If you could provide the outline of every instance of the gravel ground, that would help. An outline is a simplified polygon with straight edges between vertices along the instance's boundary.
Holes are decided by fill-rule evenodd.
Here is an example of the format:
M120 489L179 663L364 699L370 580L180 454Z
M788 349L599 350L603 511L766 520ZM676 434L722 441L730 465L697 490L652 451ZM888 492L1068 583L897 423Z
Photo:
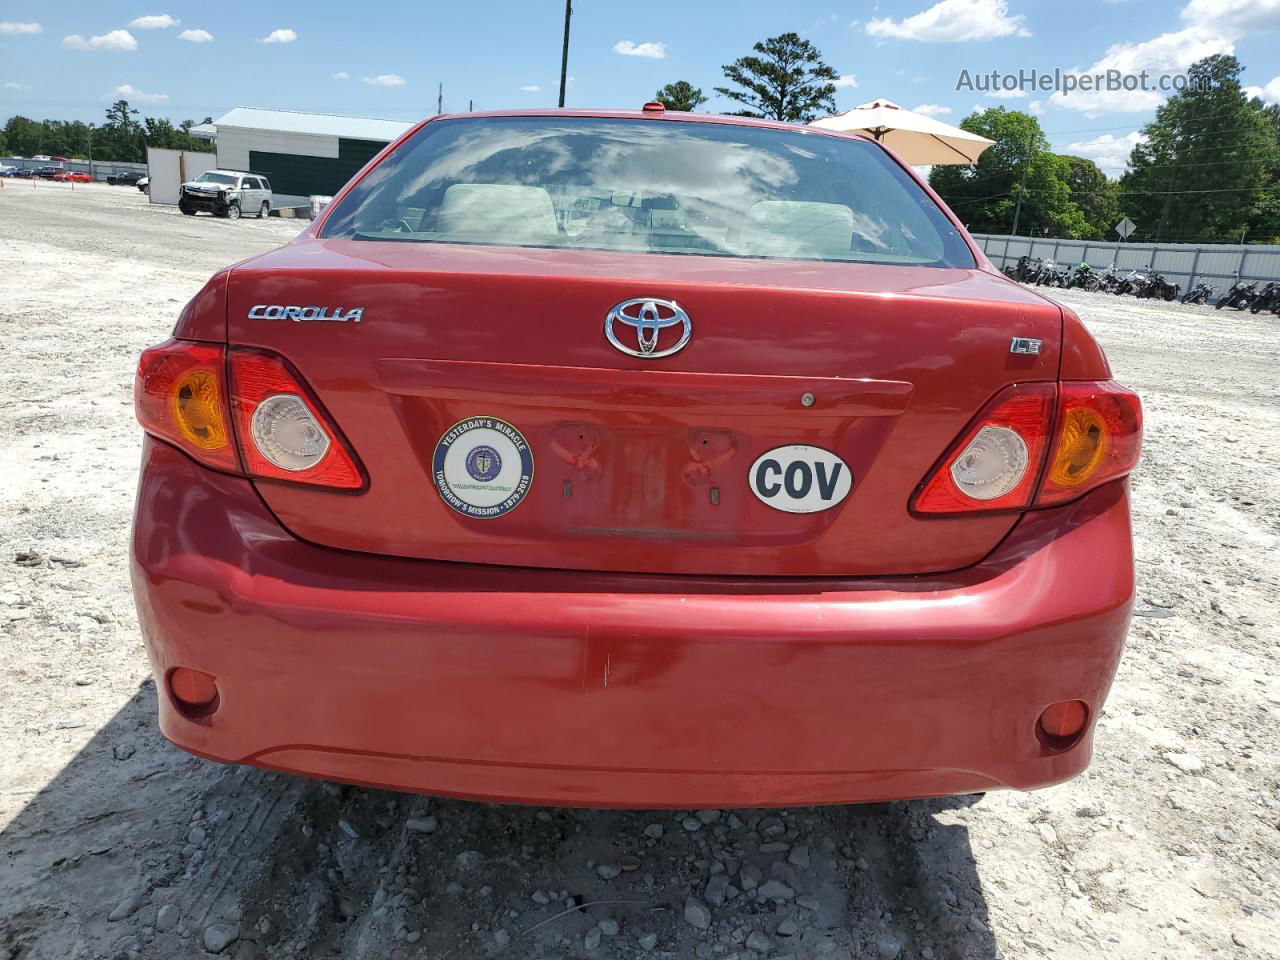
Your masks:
M1099 729L1094 766L1076 781L1046 791L860 807L771 811L598 812L489 806L335 786L198 761L165 744L154 725L155 698L128 591L126 541L140 437L131 412L131 375L138 351L167 335L180 307L215 268L287 240L297 223L186 219L126 188L10 185L0 195L0 690L0 958L232 957L457 958L918 958L1277 957L1280 899L1280 671L1276 668L1277 540L1280 524L1280 324L1270 318L1060 291L1104 341L1118 378L1143 393L1148 421L1144 464L1134 482L1140 594L1128 649Z

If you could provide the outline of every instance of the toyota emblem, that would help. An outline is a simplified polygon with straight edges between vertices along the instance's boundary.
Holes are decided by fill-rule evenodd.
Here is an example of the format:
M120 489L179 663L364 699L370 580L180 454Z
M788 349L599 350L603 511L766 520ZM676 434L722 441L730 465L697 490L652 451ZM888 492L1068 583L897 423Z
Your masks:
M675 301L650 298L637 298L620 302L610 309L605 320L604 328L607 339L619 351L630 356L655 359L672 355L684 348L691 338L692 326L689 316ZM619 326L631 329L620 331ZM624 342L633 340L635 345Z

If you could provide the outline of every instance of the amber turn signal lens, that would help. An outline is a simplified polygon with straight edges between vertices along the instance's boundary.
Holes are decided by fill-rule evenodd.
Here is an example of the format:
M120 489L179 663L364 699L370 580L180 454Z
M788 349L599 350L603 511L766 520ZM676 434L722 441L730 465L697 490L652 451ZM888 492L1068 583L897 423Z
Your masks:
M1088 709L1084 702L1076 699L1052 704L1043 711L1039 719L1039 726L1042 732L1054 740L1065 740L1076 736L1084 728L1088 718Z
M1061 425L1059 446L1050 470L1049 479L1053 484L1064 487L1073 487L1085 482L1100 464L1106 451L1108 439L1106 426L1101 416L1094 410L1084 407L1077 407L1067 412Z
M172 409L174 420L185 439L202 450L218 450L227 445L228 439L223 415L218 376L211 370L197 368L186 372L176 380L172 389Z
M174 698L183 706L194 708L208 707L218 698L218 689L214 678L209 674L189 668L180 667L173 670L169 677L169 687Z

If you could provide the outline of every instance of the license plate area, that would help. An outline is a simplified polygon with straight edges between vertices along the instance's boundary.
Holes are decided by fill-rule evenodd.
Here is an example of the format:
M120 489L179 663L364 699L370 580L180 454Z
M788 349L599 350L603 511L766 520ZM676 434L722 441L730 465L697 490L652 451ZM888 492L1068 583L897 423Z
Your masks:
M536 466L528 504L502 518L501 534L557 540L648 538L762 546L791 544L811 538L834 520L841 508L799 515L774 509L752 494L748 479L753 463L766 451L790 445L808 445L833 452L846 463L854 476L852 496L911 397L911 384L897 381L639 371L386 358L376 365L379 387L391 395L409 442L429 480L432 455L439 437L449 426L470 417L498 417L517 427L530 442Z

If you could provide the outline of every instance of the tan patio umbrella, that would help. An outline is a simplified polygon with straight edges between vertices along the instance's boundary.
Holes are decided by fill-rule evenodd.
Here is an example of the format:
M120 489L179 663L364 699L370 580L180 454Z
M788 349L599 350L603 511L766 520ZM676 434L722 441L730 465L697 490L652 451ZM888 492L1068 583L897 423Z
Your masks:
M812 126L844 132L861 133L874 138L893 150L911 165L969 164L977 161L981 154L993 141L924 115L903 108L889 100L878 99L837 115L813 121Z

